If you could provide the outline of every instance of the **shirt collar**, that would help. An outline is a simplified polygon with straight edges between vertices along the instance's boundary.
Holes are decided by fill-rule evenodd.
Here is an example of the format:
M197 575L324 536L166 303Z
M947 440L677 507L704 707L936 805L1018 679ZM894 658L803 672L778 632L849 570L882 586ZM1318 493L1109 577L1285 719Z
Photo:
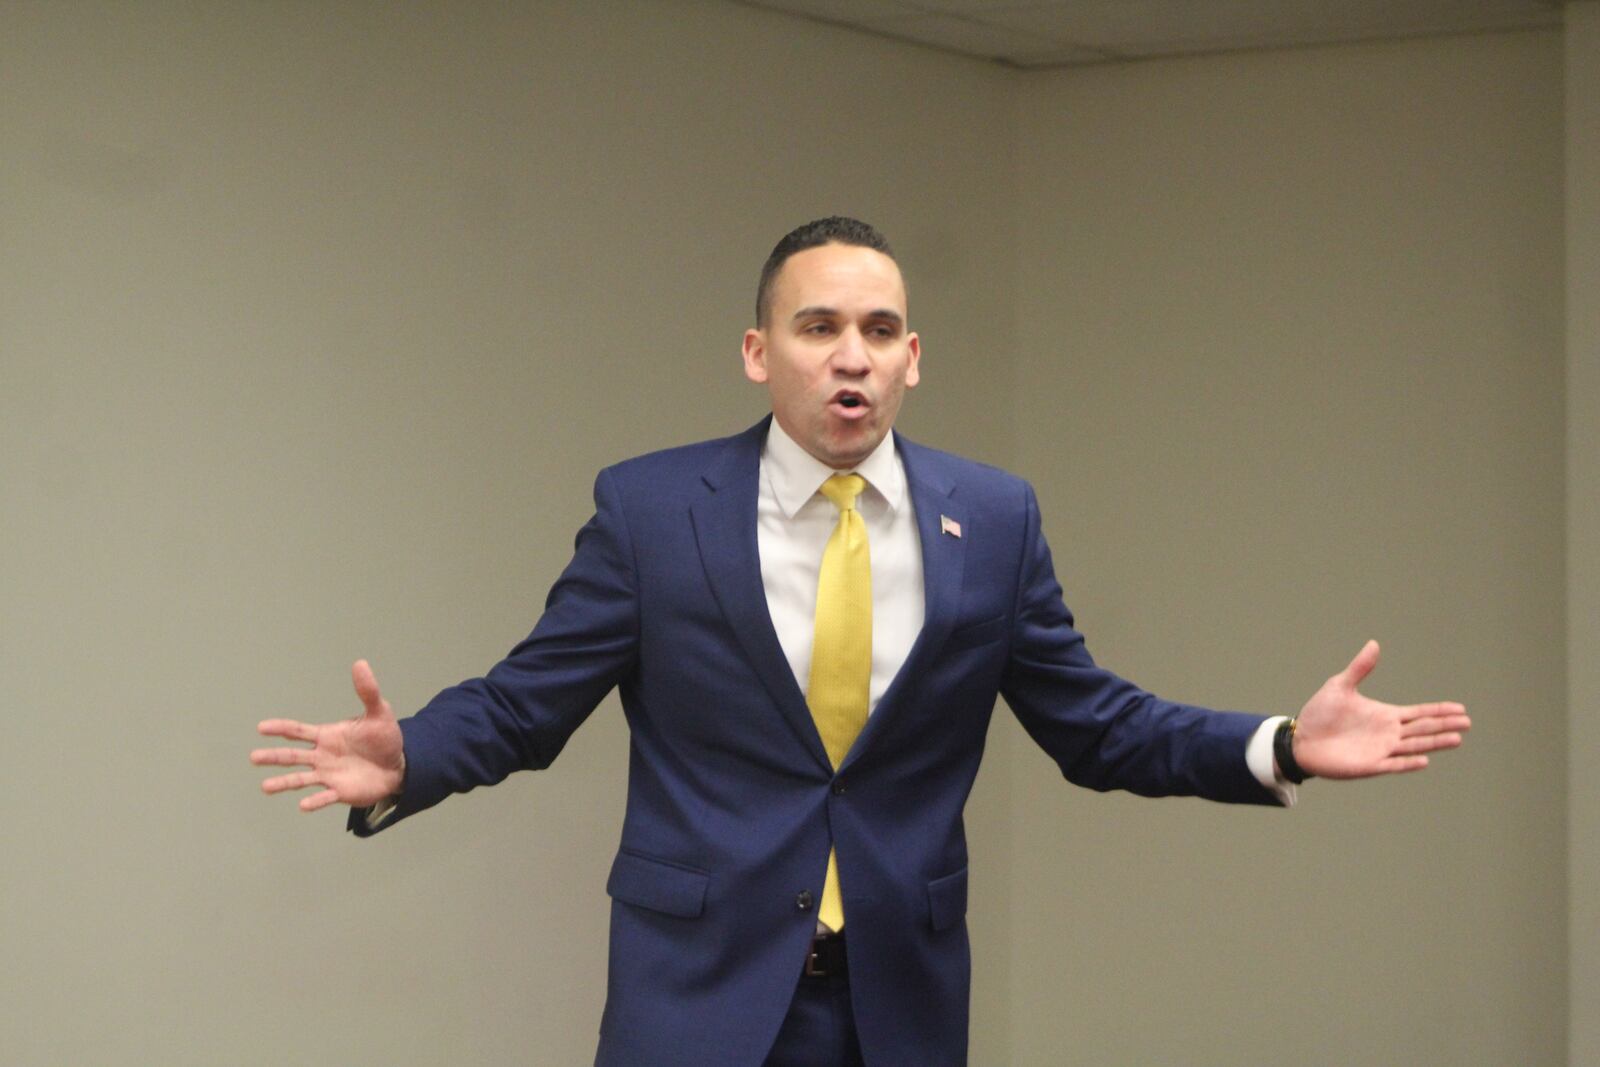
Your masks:
M824 481L834 474L839 473L811 455L781 428L777 420L773 417L763 449L762 464L778 504L786 517L791 518L816 494ZM891 514L897 512L906 495L905 471L899 461L892 432L852 471L862 476L870 488L885 500Z

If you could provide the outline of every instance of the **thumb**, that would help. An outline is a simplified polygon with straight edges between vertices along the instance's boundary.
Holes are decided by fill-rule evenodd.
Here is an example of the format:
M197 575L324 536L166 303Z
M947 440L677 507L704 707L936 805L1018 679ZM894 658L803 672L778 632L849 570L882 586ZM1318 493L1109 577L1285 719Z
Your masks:
M1376 640L1368 640L1342 673L1344 680L1352 687L1358 686L1368 677L1379 661L1380 647Z
M379 716L390 714L387 702L383 700L374 674L368 662L364 659L354 662L352 669L352 679L357 694L363 703L366 716Z

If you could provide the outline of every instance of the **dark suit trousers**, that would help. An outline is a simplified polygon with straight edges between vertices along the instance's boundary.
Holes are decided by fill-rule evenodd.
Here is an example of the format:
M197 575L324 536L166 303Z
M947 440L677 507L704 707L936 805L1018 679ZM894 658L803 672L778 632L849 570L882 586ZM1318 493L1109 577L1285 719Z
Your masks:
M773 1048L765 1062L765 1067L865 1067L856 1033L848 975L821 978L801 977L793 1000Z

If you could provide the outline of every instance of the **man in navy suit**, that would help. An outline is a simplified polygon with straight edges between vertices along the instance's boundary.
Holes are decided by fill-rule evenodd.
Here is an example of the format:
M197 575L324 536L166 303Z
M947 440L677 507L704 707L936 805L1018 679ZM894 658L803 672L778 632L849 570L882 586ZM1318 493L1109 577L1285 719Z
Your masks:
M1168 703L1094 665L1062 600L1031 488L1015 476L909 442L891 431L905 391L918 383L920 340L908 327L905 286L886 241L865 223L833 217L796 229L775 247L758 284L757 325L744 335L744 373L770 391L773 416L737 436L646 455L600 472L595 509L533 632L485 676L445 690L415 716L397 721L364 660L352 672L365 712L359 719L320 726L272 719L259 731L315 746L256 750L254 763L310 767L264 781L267 793L318 785L301 809L351 804L350 829L365 837L458 793L549 762L605 694L618 687L631 734L629 789L622 839L606 888L613 899L609 988L596 1064L928 1067L965 1063L970 971L966 927L967 857L962 818L997 693L1072 782L1094 788L1261 804L1292 803L1294 784L1307 775L1349 778L1421 769L1430 751L1458 746L1469 722L1460 704L1386 705L1356 691L1379 655L1371 642L1290 721ZM870 668L861 656L865 720L840 758L831 757L807 698L823 555L854 506L870 548ZM819 492L838 471L861 476L852 506ZM825 884L837 885L836 912L824 909Z

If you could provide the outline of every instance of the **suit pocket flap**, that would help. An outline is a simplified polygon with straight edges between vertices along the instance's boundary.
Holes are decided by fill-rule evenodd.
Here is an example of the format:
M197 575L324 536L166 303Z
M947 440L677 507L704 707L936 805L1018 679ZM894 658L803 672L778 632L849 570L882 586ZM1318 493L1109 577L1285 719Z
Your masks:
M613 899L679 917L694 918L702 914L710 876L702 872L624 851L617 854L607 884L607 892Z
M944 930L961 922L966 914L968 891L968 868L963 868L955 873L929 882L927 889L928 893L931 925L936 930Z

